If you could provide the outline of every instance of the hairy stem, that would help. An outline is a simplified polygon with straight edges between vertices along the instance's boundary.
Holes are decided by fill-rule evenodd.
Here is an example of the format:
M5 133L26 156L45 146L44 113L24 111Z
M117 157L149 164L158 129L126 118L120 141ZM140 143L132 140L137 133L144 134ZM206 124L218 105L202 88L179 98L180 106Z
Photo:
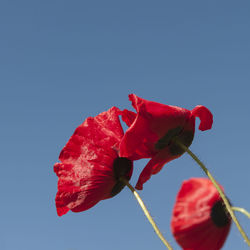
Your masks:
M158 227L154 221L146 207L141 198L134 188L126 179L122 178L120 179L124 182L134 195L136 199L141 207L144 213L148 220L151 224L155 231L155 232L160 239L167 248L167 249L171 250L173 249L167 241L163 236Z

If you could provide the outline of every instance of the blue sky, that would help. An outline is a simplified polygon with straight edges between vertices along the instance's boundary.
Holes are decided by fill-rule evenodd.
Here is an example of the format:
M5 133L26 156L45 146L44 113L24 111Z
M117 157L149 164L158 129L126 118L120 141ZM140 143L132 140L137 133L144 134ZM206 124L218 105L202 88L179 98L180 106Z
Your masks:
M212 130L203 132L197 130L191 149L198 154L217 179L224 187L228 197L235 206L241 206L249 210L250 170L249 164L250 90L250 1L232 1L136 1L106 1L26 0L20 1L2 0L0 4L0 113L1 163L0 188L1 199L0 214L0 250L34 250L49 249L53 250L142 249L165 249L157 238L129 190L125 189L116 197L101 202L90 210L80 213L69 213L61 218L57 217L54 200L57 189L57 178L53 171L53 165L58 159L59 153L77 126L89 116L94 116L112 106L131 109L127 95L132 92L143 98L190 109L199 104L207 106L215 116ZM151 179L140 193L163 233L176 249L180 249L175 242L170 231L170 217L176 194L183 180L204 175L187 154L167 164L160 173ZM224 249L231 250L248 248L233 224ZM131 183L135 184L139 174L147 162L143 160L136 163ZM250 221L238 213L239 220L250 236Z

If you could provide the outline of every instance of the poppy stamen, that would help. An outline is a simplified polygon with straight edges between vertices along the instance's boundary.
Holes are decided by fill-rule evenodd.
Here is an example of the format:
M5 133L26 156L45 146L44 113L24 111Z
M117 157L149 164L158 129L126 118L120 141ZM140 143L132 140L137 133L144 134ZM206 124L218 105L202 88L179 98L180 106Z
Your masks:
M111 195L112 197L116 195L121 192L121 191L125 186L125 184L122 180L121 182L121 178L126 178L124 179L129 180L130 173L132 169L133 165L132 161L125 157L118 157L114 160L113 164L114 178L116 179L116 183L112 190L111 191Z
M210 215L212 220L217 227L225 227L229 222L230 224L231 219L229 214L225 207L225 206L222 200L218 200L213 206L211 210L211 211Z

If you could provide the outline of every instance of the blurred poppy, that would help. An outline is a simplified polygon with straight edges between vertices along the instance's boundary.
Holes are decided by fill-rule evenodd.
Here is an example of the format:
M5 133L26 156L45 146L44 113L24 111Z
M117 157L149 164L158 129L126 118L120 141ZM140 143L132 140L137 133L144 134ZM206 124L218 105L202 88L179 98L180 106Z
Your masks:
M200 121L199 129L203 131L212 128L213 117L210 111L206 107L199 105L190 111L179 107L166 105L146 100L136 96L134 93L128 96L137 113L127 110L121 111L122 119L129 127L124 136L120 145L120 155L135 160L146 158L152 158L143 170L140 176L136 186L137 189L142 189L145 182L150 179L151 175L158 173L162 168L164 164L181 156L185 152L171 140L175 138L189 148L191 144L194 136L195 126L195 117L199 117L201 122Z
M59 159L62 162L54 164L54 170L58 177L58 190L55 201L58 215L61 216L70 210L74 212L80 212L88 209L92 207L101 200L110 198L117 194L123 189L124 185L119 179L123 177L129 180L132 174L133 164L129 159L123 157L119 157L119 144L124 134L119 119L119 112L118 108L114 107L94 117L89 117L77 128L60 154Z
M222 248L230 229L231 223L231 218L227 212L217 190L209 179L203 178L193 178L183 182L176 199L176 202L173 209L173 213L171 223L172 232L176 240L184 250L218 250Z

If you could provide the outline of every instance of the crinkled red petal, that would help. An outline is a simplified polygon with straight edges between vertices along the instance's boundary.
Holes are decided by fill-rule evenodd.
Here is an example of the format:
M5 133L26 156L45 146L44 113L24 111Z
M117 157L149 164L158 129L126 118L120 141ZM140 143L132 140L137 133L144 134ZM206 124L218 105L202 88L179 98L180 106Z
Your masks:
M215 202L219 201L220 199L219 195L210 180L203 178L193 178L187 181L184 181L182 186L177 196L176 202L173 210L173 214L171 224L172 231L175 238L182 248L188 250L220 250L224 243L230 228L231 222L223 227L217 227L212 220L210 216L211 210Z
M213 116L209 109L208 110L205 106L199 105L198 105L191 111L192 115L196 117L199 117L200 121L199 129L202 131L208 130L211 129L213 122Z
M133 112L126 109L122 110L124 111L121 111L122 120L125 122L128 127L130 127L135 120L136 118L136 113Z
M59 158L62 163L56 163L54 167L55 172L59 178L58 183L58 191L56 197L56 204L58 215L60 216L66 213L70 210L77 212L87 210L101 200L111 197L110 193L116 182L113 173L113 160L118 157L118 152L119 144L123 136L123 132L118 115L120 111L115 106L107 111L102 113L95 117L88 117L76 130L62 151Z
M146 100L139 97L134 94L130 94L129 98L132 102L133 107L135 108L139 117L143 117L146 123L149 130L156 134L160 137L164 136L170 129L175 128L179 126L183 127L189 119L190 115L190 111L186 109L174 106L167 105L151 101Z
M121 142L120 147L120 156L122 157L126 157L132 160L137 160L139 159L153 157L153 155L158 151L152 147L151 143L152 141L156 142L158 139L157 135L153 133L148 129L147 122L143 117L139 116L138 116L135 123L127 130Z
M162 137L171 129L175 128L179 126L184 127L190 116L190 111L185 109L173 106L170 106L146 100L132 94L128 96L132 103L133 107L137 110L137 116L131 126L126 132L122 140L120 147L120 155L123 157L127 157L133 160L137 160L143 158L151 158L160 151L155 148L156 142ZM125 117L126 116L126 112L121 111Z

